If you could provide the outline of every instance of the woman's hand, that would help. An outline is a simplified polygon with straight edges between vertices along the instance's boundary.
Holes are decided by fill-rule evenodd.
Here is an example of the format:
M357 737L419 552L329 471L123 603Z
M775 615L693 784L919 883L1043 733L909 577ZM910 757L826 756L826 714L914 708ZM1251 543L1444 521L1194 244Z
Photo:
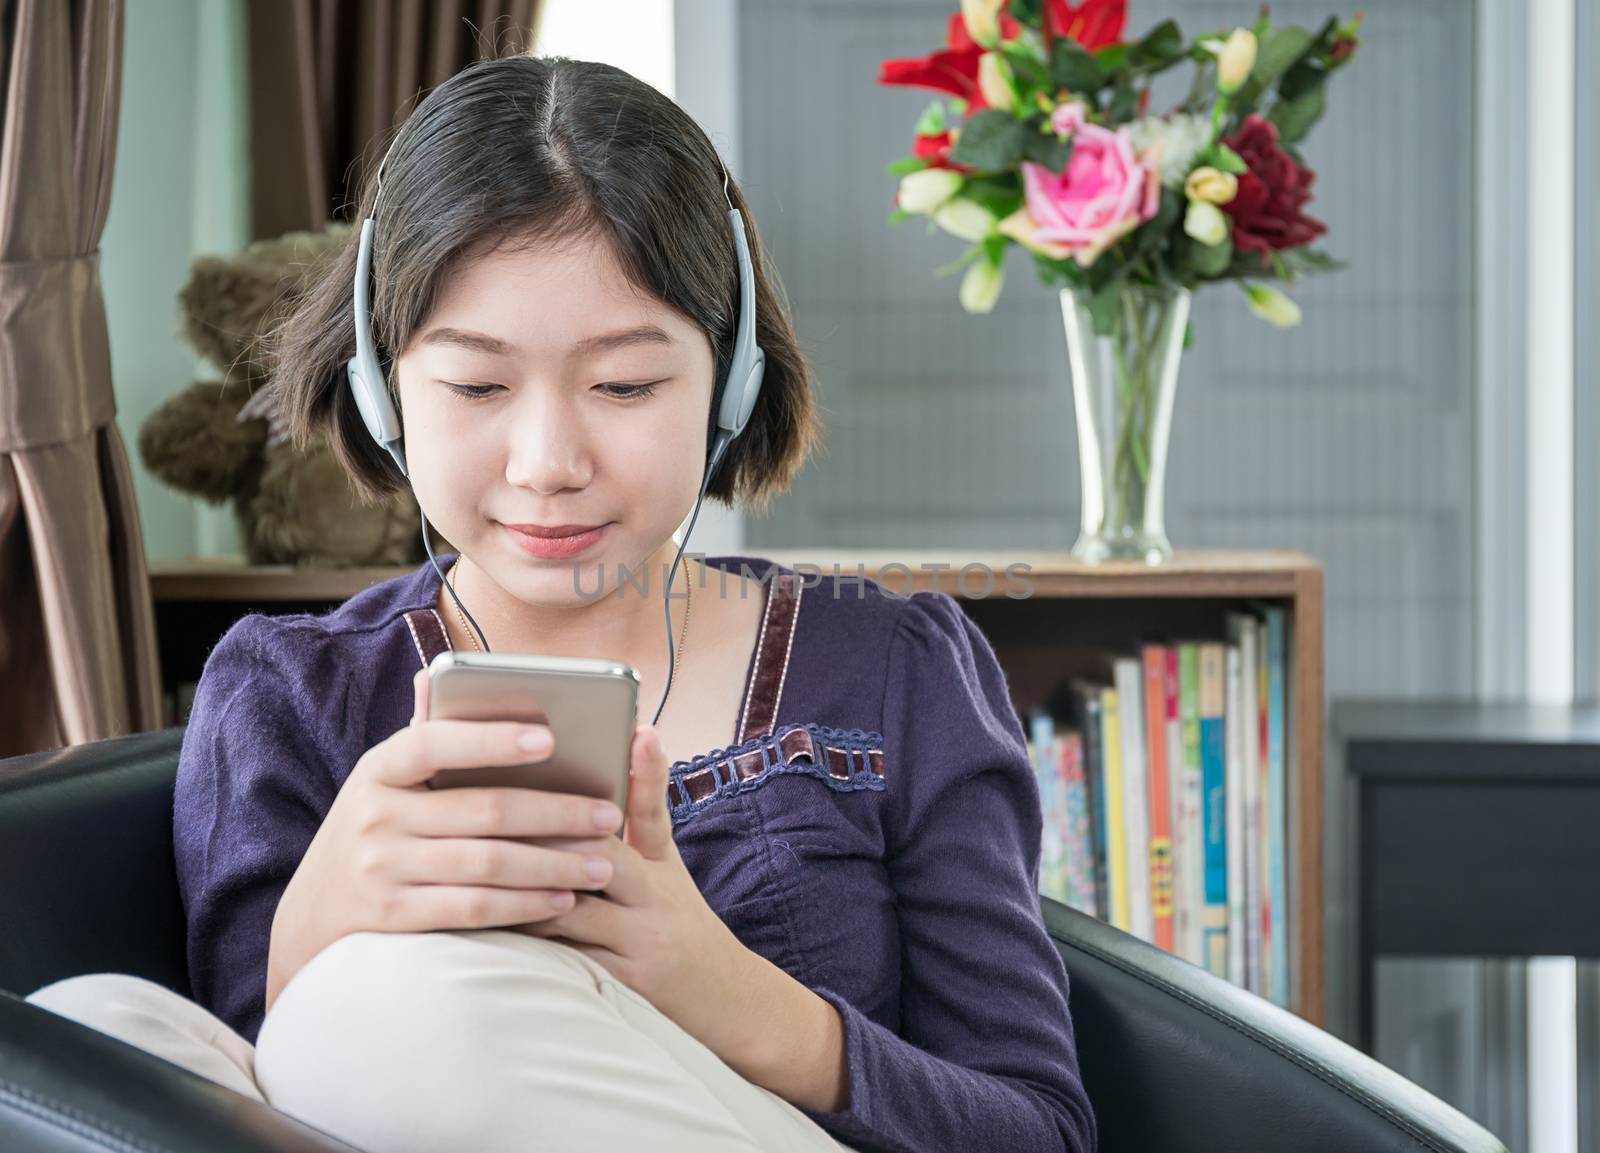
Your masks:
M585 874L586 855L600 856L622 816L616 805L579 796L518 787L428 788L427 778L457 768L522 763L546 759L554 748L549 726L507 722L427 720L427 675L421 670L414 680L414 714L410 724L368 750L354 766L279 901L270 938L266 1007L294 973L327 945L356 931L412 932L509 926L541 920L572 907L574 890L595 890L607 882ZM568 850L526 842L526 838L581 837ZM518 742L531 733L532 747Z
M758 997L764 962L743 945L706 902L678 853L667 805L668 764L653 725L637 726L631 746L630 784L623 840L607 838L604 850L615 870L602 894L578 893L573 909L515 928L527 935L557 939L585 953L711 1049L723 1055L746 1041L739 1033L741 1000Z

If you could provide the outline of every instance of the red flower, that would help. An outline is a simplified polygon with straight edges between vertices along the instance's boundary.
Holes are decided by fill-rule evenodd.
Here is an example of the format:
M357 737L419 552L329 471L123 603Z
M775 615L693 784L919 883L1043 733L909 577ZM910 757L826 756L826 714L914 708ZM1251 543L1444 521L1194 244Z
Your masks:
M1122 35L1126 18L1126 0L1084 0L1075 6L1068 0L1045 0L1045 15L1046 41L1051 36L1062 36L1072 39L1089 52L1118 42Z
M1232 239L1236 252L1260 252L1262 267L1269 266L1268 252L1304 245L1327 231L1325 224L1303 214L1302 207L1310 198L1315 173L1299 164L1279 146L1277 125L1253 113L1225 143L1242 157L1249 170L1239 176L1236 198L1221 208L1233 218Z
M970 38L960 11L950 14L947 23L946 48L921 58L899 58L881 61L878 82L883 85L928 88L966 100L969 113L987 107L977 83L978 63L985 49ZM1075 6L1068 0L1045 0L1044 38L1047 44L1052 36L1071 37L1089 52L1119 41L1126 19L1126 0L1083 0ZM1019 34L1021 25L1003 10L999 18L1001 40L1010 40Z
M950 15L947 25L947 48L923 58L904 58L881 61L878 82L883 85L920 87L948 93L966 101L969 112L986 107L977 79L979 60L985 49L968 36L962 14L958 11ZM1002 39L1014 38L1021 28L1016 21L1002 13L1000 21Z
M930 168L946 168L963 173L971 173L973 169L953 162L948 158L952 147L951 134L948 130L939 134L915 136L913 156L928 159Z

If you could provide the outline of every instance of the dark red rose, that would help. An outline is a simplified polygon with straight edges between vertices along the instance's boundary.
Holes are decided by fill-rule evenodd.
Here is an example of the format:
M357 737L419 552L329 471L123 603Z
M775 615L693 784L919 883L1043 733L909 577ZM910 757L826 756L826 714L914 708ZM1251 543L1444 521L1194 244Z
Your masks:
M1327 231L1325 224L1302 213L1302 208L1310 199L1314 173L1298 163L1279 146L1277 125L1252 113L1235 134L1224 142L1242 157L1249 170L1238 176L1238 191L1234 199L1221 207L1232 219L1232 241L1236 252L1259 252L1263 267L1269 266L1268 252L1304 245Z
M969 113L986 107L977 79L979 60L985 49L969 37L961 12L950 14L947 24L947 48L923 58L901 58L881 61L878 82L883 85L920 87L948 93L966 101ZM1003 13L1000 17L1001 39L1013 39L1021 29L1016 21Z

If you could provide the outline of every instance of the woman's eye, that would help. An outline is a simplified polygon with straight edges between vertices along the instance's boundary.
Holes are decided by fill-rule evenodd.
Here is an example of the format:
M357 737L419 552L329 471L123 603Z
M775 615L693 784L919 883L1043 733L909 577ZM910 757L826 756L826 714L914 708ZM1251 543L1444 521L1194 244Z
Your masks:
M605 384L600 386L610 396L626 400L642 399L654 395L657 386L654 382L641 385Z
M443 382L449 390L458 395L470 399L481 399L499 387L495 385L464 385L451 382Z

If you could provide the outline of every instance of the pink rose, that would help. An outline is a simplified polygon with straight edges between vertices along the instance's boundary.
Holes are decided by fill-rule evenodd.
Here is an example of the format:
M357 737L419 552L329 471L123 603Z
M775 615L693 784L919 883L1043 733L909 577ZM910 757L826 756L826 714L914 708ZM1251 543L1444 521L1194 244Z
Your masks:
M1073 136L1073 149L1065 170L1059 174L1028 160L1021 163L1027 212L1037 226L1034 235L1038 241L1058 244L1070 250L1081 266L1088 267L1105 249L1154 214L1159 204L1159 157L1154 147L1136 158L1128 130L1113 131L1090 123L1079 124Z
M1072 135L1087 122L1087 113L1085 105L1079 100L1059 105L1053 110L1050 121L1052 129L1058 136L1065 137Z

